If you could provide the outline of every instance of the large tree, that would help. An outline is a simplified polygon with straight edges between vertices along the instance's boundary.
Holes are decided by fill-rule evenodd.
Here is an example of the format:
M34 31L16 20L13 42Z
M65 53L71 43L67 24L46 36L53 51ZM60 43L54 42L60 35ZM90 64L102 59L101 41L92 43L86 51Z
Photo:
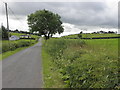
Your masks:
M27 21L28 19L28 24L30 28L30 32L37 32L41 35L44 35L45 37L45 39L49 39L51 37L55 34L57 33L61 34L64 30L62 26L62 21L60 20L61 18L59 15L52 12L44 9L45 10L41 10L37 11L36 12L29 15L28 14L28 18Z

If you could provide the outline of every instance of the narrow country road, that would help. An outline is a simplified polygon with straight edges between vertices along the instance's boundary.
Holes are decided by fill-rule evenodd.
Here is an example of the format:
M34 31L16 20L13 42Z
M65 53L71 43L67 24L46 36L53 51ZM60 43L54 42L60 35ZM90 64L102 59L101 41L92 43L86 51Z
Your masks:
M2 88L41 88L43 84L42 76L41 55L41 38L38 43L33 46L26 49L17 53L2 61Z

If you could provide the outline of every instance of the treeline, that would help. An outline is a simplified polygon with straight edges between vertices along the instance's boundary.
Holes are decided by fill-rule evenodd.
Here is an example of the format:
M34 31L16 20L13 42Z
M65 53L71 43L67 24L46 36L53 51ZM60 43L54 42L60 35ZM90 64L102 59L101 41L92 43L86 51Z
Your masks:
M17 33L28 34L36 35L40 35L41 34L35 33L24 31L20 31L17 29L15 30L11 31L13 30L9 30L9 32Z
M101 34L99 33L108 34L106 33L111 34L116 34L118 32L111 31L107 31L109 32L104 31L100 30L102 31L92 32L92 34Z
M77 34L73 34L66 36L62 36L62 38L69 39L105 39L116 38L120 38L118 34L117 35L117 30L116 32L112 31L106 31L108 32L104 31L100 31L89 33L83 33L81 30L81 32Z
M91 32L93 33L86 33L89 34L117 34L117 31L110 31L106 32L108 31L104 31L100 30L102 31ZM79 34L83 34L82 30Z

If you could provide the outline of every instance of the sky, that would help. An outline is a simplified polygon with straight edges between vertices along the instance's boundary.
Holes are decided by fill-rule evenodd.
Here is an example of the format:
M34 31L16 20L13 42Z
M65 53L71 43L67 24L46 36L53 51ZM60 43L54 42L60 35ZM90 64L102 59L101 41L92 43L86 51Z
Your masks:
M60 35L57 34L53 36L61 36L65 35L74 34L78 33L82 31L85 33L86 33L103 30L104 31L118 31L118 0L79 0L63 0L65 1L59 0L41 0L43 2L40 2L40 0L24 0L25 1L19 0L1 0L0 3L0 10L1 8L0 15L0 24L3 24L6 28L6 21L5 10L5 6L3 2L7 2L8 4L9 22L10 29L12 30L19 29L17 30L29 31L29 28L27 24L27 15L28 15L35 12L37 10L41 10L45 9L51 11L60 15L61 16L61 20L63 23L64 31L65 32Z

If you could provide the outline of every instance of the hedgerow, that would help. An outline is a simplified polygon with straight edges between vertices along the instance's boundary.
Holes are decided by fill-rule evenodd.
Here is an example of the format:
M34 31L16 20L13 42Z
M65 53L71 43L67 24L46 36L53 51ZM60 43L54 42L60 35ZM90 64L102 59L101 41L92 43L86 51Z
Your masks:
M33 40L32 41L28 40L18 40L16 41L3 41L2 44L2 53L9 51L12 51L18 48L22 47L26 47L31 45L35 43L37 41Z

